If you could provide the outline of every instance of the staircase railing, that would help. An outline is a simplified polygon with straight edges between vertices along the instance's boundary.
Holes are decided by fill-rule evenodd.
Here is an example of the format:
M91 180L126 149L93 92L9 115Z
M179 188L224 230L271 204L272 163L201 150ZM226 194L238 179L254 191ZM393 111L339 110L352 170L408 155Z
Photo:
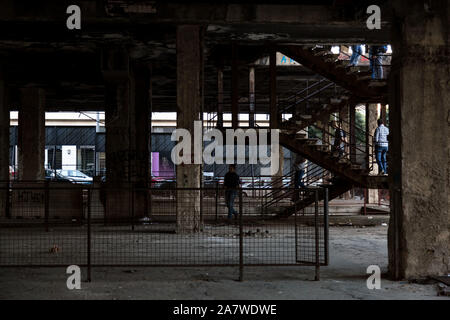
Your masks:
M339 146L334 143L336 128L330 129L328 124L323 127L318 127L316 123L309 126L314 128L318 131L322 133L322 135L317 135L310 138L317 138L321 145L327 146L330 152L337 153L339 159L344 159L354 165L363 165L364 163L359 162L357 158L358 154L364 155L365 171L369 172L373 170L373 165L376 161L374 152L373 135L366 132L365 128L362 128L355 124L353 124L354 132L351 132L352 125L348 121L341 119L335 114L330 114L331 121L341 122L342 124L346 124L349 130L344 130L342 125L340 128L345 135L345 139L341 139L341 145ZM352 134L354 138L351 140Z
M273 181L272 187L274 187L275 183L280 182L280 180L287 181L282 184L282 189L277 188L266 194L264 198L264 202L263 209L265 210L269 207L275 205L284 199L291 197L295 191L294 187L295 171L293 171ZM331 173L316 164L312 162L308 161L305 166L305 172L303 176L302 181L305 187L313 186L319 183L323 184L325 179L328 177L331 177Z
M307 83L307 87L289 94L286 98L279 98L278 109L282 115L288 113L296 114L297 113L303 111L303 112L309 107L311 99L318 97L320 102L320 98L330 98L335 96L339 93L342 93L343 89L339 87L334 83L325 78L322 78L317 81L311 84ZM329 88L334 88L333 94L324 95L324 94ZM303 107L303 110L299 110L299 107Z

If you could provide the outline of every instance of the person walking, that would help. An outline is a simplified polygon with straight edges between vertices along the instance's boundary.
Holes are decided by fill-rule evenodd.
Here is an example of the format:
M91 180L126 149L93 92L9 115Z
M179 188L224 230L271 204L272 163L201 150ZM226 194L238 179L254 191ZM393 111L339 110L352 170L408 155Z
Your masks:
M237 195L237 192L240 185L240 179L237 173L236 174L236 169L235 165L229 165L229 171L225 175L224 179L225 195L226 206L228 207L228 219L231 219L234 214L237 218L237 213L234 207L234 202Z
M388 140L389 130L383 123L383 119L378 119L378 126L375 131L374 136L375 149L376 159L379 169L379 175L387 175L387 164L386 155L388 151Z

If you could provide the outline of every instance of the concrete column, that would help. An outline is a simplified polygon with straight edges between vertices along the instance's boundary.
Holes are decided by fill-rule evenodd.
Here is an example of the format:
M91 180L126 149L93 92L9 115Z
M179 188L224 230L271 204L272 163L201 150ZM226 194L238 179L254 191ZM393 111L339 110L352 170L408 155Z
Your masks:
M377 163L374 161L376 160L375 155L375 147L373 139L374 134L377 127L378 113L377 108L377 104L368 104L366 110L367 113L366 118L368 120L367 124L367 128L369 136L369 140L368 143L373 146L370 152L371 155L368 160L372 162L373 169L368 173L371 175L376 175L379 173L379 169Z
M249 127L253 128L254 126L255 128L255 71L254 67L250 67L249 70Z
M151 181L150 158L151 147L150 136L150 66L136 62L133 66L133 70L134 94L131 96L134 97L134 112L132 112L131 127L130 131L131 135L130 148L133 152L131 159L131 180L135 188L134 195L134 211L135 216L148 216L149 209L148 198L148 193L149 181Z
M383 104L381 106L381 112L380 117L383 121L383 123L387 126L388 126L387 119L387 105Z
M238 49L237 44L233 43L232 46L232 64L231 68L232 76L232 85L231 83L232 91L232 95L231 99L232 104L231 108L232 118L232 128L237 128L239 125L239 76L238 53Z
M133 91L129 67L129 57L125 48L106 48L103 53L103 73L106 87L105 98L106 160L106 205L105 212L107 220L123 219L131 219L133 214L131 209L132 205L131 198L132 184L131 151L132 147L131 142L131 128L134 109L134 102L131 98Z
M223 89L224 91L223 82L223 68L219 68L218 70L217 77L217 85L218 93L217 100L218 98L217 117L217 127L219 128L223 128L223 119L224 99L223 101L224 96Z
M7 215L8 209L8 195L9 173L9 133L10 121L9 110L6 99L5 84L0 72L0 149L0 213L0 217Z
M376 175L380 172L378 166L375 161L375 146L373 141L373 137L376 127L377 129L378 111L377 104L367 104L366 111L367 112L366 117L367 121L368 121L366 126L368 130L368 134L369 141L367 142L374 147L368 151L373 155L369 157L369 162L371 161L373 162L372 167L373 169L369 171L369 175ZM379 194L378 189L367 189L367 198L365 199L366 203L373 204L378 204L379 198Z
M394 278L415 278L433 275L447 275L450 271L450 213L449 209L450 197L450 144L449 73L448 30L449 12L448 1L431 1L428 6L424 7L423 1L398 1L393 1L393 58L390 79L390 127L390 159L388 168L389 172L391 197L391 215L389 229L389 271Z
M191 148L191 154L194 154L194 121L201 121L201 113L203 109L203 30L200 26L188 25L182 25L177 27L177 128L182 128L188 130L191 134L192 139ZM176 211L177 227L177 233L194 232L201 230L201 198L200 191L194 190L178 190L177 195ZM178 188L198 188L201 186L202 170L202 164L196 164L190 163L182 163L176 167L176 179ZM193 155L190 160L194 160ZM195 134L202 134L198 132Z
M270 91L270 128L273 129L278 128L279 123L279 119L277 101L277 94L276 71L276 51L272 50L270 54L269 61L269 69L270 85L269 83Z
M45 153L45 95L44 90L37 88L25 88L20 90L20 99L21 103L19 112L18 129L18 176L20 181L33 181L45 179L44 163Z
M346 133L348 135L350 132L350 115L349 110L350 106L348 105L346 105L339 110L339 120L343 121L342 122L342 131L343 129ZM346 145L345 150L345 152L349 154L350 150L349 145ZM348 142L350 141L349 137L347 135L347 140Z

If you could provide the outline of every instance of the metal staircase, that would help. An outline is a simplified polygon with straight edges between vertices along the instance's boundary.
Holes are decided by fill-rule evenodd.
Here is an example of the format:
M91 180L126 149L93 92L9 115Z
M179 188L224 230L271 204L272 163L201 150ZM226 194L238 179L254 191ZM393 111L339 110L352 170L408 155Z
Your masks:
M293 59L304 66L349 91L355 96L359 98L371 99L375 99L379 102L385 100L387 96L387 84L384 79L376 80L371 79L371 73L364 67L349 67L347 60L338 60L339 54L335 54L327 49L309 46L296 46L292 45L279 47L278 50L285 55Z

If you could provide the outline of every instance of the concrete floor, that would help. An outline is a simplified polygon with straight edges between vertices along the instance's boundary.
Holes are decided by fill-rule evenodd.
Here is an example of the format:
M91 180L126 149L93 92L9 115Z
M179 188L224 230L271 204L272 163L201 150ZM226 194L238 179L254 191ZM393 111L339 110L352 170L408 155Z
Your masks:
M370 265L379 265L384 273L387 265L387 226L365 227L331 227L330 232L331 261L330 266L321 268L321 281L313 281L315 271L310 267L246 267L244 276L245 282L237 282L238 270L234 267L188 268L184 267L170 268L127 268L123 267L109 268L94 268L92 283L83 282L81 290L67 290L66 285L67 276L63 268L2 268L0 275L0 299L218 299L390 299L450 299L437 296L436 285L427 285L411 284L406 281L394 282L382 278L380 290L368 290L366 284L366 268Z

